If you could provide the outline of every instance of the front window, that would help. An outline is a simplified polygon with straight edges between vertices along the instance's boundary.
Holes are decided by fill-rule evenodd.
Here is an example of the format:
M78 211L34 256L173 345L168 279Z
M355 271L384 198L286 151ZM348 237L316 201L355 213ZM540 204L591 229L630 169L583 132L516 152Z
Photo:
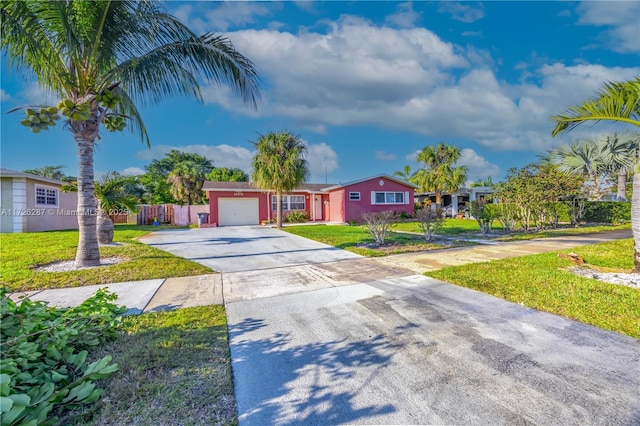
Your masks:
M58 206L58 189L37 186L35 187L36 193L36 205L51 206Z
M305 210L305 195L282 195L282 211L301 210ZM272 211L277 211L277 196L273 194L272 199Z
M361 199L360 196L360 192L350 192L349 195L349 200L355 201L359 201Z
M374 198L376 204L405 204L405 194L402 192L376 192Z

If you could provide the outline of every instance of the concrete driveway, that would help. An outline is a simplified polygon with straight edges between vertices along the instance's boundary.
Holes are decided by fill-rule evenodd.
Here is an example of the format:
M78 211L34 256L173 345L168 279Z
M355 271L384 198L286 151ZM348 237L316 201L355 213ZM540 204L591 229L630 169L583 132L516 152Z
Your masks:
M632 338L531 309L492 296L424 277L404 268L367 259L269 228L257 227L233 227L182 231L162 231L143 241L222 271L222 283L227 315L238 412L241 425L289 424L485 424L640 425L640 341Z
M140 237L141 242L176 255L202 264L220 272L252 271L351 259L362 258L358 255L269 227L253 226L231 226L230 227L164 230Z

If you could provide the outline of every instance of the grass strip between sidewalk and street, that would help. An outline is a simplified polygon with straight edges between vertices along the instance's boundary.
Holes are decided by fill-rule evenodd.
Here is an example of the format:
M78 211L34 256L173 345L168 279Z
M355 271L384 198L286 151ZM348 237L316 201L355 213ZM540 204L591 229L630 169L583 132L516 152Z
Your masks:
M116 225L115 230L114 242L119 244L100 247L100 258L117 257L125 260L115 264L86 269L61 272L38 272L33 268L55 262L74 260L78 242L78 230L29 233L3 234L0 249L0 285L8 288L12 291L21 291L80 286L142 280L207 274L213 271L209 268L141 243L134 239L153 231L157 231L159 227L128 225Z
M425 273L428 276L489 294L536 309L548 312L634 337L640 339L640 290L623 285L611 284L573 274L565 269L573 265L570 261L558 257L558 252L547 253L451 267ZM573 252L583 257L586 264L602 271L615 272L630 272L633 266L633 239L615 241L584 246L561 252L566 253Z
M168 312L153 313L126 317L123 323L123 328L115 341L102 347L91 355L97 357L112 353L114 362L118 363L119 371L98 385L106 390L99 401L91 406L79 408L60 419L59 424L72 425L116 425L133 424L142 426L169 425L188 425L237 424L237 418L227 333L225 310L223 306L205 306Z

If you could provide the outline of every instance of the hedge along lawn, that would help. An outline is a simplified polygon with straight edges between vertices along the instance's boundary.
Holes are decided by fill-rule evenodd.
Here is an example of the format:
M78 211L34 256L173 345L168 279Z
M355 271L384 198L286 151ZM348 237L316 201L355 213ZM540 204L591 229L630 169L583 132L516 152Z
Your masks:
M130 281L205 274L214 272L209 268L138 242L133 239L159 229L151 226L116 225L114 241L124 245L104 246L100 248L101 258L116 257L127 259L117 264L81 270L62 272L37 272L32 267L61 261L74 260L78 241L78 230L31 233L3 234L0 249L0 285L7 287L12 291L21 291L54 288L72 287Z
M540 310L559 315L640 339L640 290L621 285L611 284L579 276L564 270L573 265L569 260L558 258L558 252L548 253L452 267L426 273L427 276L477 290ZM574 252L582 256L585 262L594 268L628 272L633 268L633 239L626 239L611 242L589 245L569 250L562 250L563 253Z
M166 425L189 424L196 425L237 424L236 411L228 343L225 311L223 306L207 306L125 317L122 330L115 341L102 347L91 355L97 358L109 354L113 354L113 361L119 364L119 371L98 385L106 390L96 404L88 407L81 407L60 419L58 424L73 425Z
M347 250L367 257L376 257L415 251L420 251L443 248L452 246L433 243L427 243L422 235L416 235L392 232L394 228L387 235L385 246L377 248L370 246L361 247L357 245L367 245L375 243L373 239L365 226L339 225L321 225L287 226L282 228L284 231L339 248Z
M489 238L500 241L512 241L561 236L568 236L607 231L629 229L631 224L611 225L592 225L576 227L572 227L564 226L557 229L551 229L534 232L515 231L508 234L503 234L503 228L496 219L493 223L492 232L485 238ZM474 219L446 219L444 225L435 233L438 235L463 238L467 236L475 238L481 238L479 225ZM395 230L400 230L408 232L421 232L417 222L401 222L396 225Z

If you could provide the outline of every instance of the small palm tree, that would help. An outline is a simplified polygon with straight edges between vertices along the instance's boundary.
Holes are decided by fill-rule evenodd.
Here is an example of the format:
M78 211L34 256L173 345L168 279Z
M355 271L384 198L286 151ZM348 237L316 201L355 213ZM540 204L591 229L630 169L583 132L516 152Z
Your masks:
M108 131L118 131L127 126L135 132L149 145L149 137L136 105L150 102L154 103L178 95L194 96L197 100L202 100L199 82L206 81L228 85L248 103L255 107L259 98L258 77L252 63L237 51L226 37L214 34L196 35L176 18L168 14L156 0L85 1L75 0L41 1L5 0L0 3L0 47L7 56L9 65L25 70L36 77L41 87L59 96L61 100L57 107L44 105L26 109L27 117L21 122L37 134L61 121L72 134L78 152L78 212L95 212L93 153L102 124ZM95 214L78 214L79 241L76 257L76 266L95 266L100 264L97 236L95 232L96 218Z
M629 133L619 134L615 133L607 137L606 149L604 153L608 174L617 175L617 191L616 198L621 201L626 201L626 190L627 176L633 169L634 164L639 155L638 152L639 146L638 141L640 134L634 135Z
M136 184L134 176L125 176L115 172L110 172L94 184L95 190L95 196L98 202L99 208L99 214L97 220L97 235L99 244L109 244L113 242L114 232L114 224L109 215L125 211L136 212L136 206L139 200L136 196L128 192L128 189Z
M195 203L200 204L205 197L202 188L207 175L212 169L211 161L204 158L205 162L198 161L191 159L179 162L169 174L167 181L170 185L169 189L171 194L177 201L186 203L187 207L187 217L190 218L190 206Z
M282 228L282 194L291 191L297 186L305 183L309 174L307 161L303 158L306 154L306 148L299 137L282 130L281 132L271 132L265 135L261 135L255 143L257 151L252 162L253 173L252 178L256 186L263 189L270 189L276 191L277 228Z
M551 117L556 124L552 132L553 136L569 131L581 124L588 121L615 121L630 124L640 128L640 76L624 82L607 82L597 96L578 105L570 106L564 113ZM633 188L631 210L631 220L634 239L634 272L640 273L640 162L636 156L634 163Z
M411 166L409 165L405 165L402 170L396 171L392 175L395 176L407 182L411 182L412 176Z
M441 207L442 203L442 196L444 191L448 191L453 192L464 186L467 178L467 168L463 166L454 167L454 164L458 161L461 156L461 152L458 147L445 144L441 142L436 146L426 146L418 155L417 160L425 166L413 175L413 182L420 186L421 191L426 192L435 192L436 198L436 205Z

